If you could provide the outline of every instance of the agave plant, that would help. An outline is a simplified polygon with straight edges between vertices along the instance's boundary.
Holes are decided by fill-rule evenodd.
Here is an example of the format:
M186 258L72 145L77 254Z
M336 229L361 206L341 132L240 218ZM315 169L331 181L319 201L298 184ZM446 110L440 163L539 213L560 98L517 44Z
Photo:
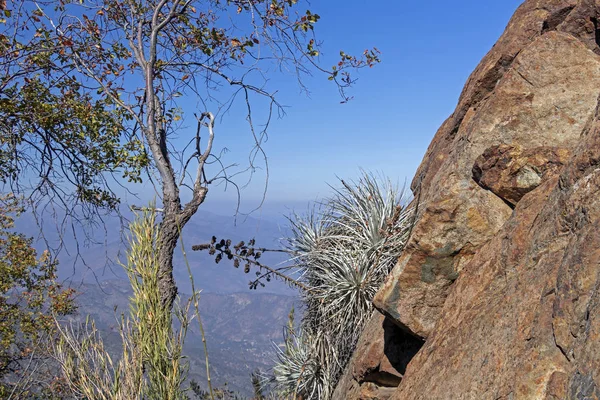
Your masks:
M335 195L327 201L331 208L330 223L339 226L340 236L348 242L342 246L346 248L350 247L373 253L379 256L389 254L396 259L404 247L410 227L410 214L408 209L403 206L404 190L399 190L389 179L385 179L383 185L374 175L365 173L357 182L346 183L342 180L342 188L334 189Z
M287 330L285 334L285 348L277 347L277 361L273 369L273 383L276 391L283 397L295 399L299 396L308 399L325 399L330 397L332 385L331 366L337 363L336 353L331 351L331 344L329 338L322 332L312 335L301 330L297 332Z
M321 262L311 268L311 274L319 276L320 285L316 287L313 295L321 305L323 319L321 323L328 326L328 330L337 337L344 335L354 336L354 332L361 328L372 310L371 301L376 291L381 283L372 267L374 260L364 251L339 249L335 251L324 252Z
M358 181L348 183L342 180L340 188L334 190L334 195L327 199L305 216L294 215L290 218L291 234L285 241L285 246L294 257L292 270L296 270L305 288L302 292L305 310L299 334L286 332L286 346L284 350L279 349L273 379L277 393L294 398L299 395L306 399L328 399L351 356L363 327L373 311L372 299L404 248L414 219L410 209L403 204L403 193L387 179L381 180L370 174L365 173Z
M358 241L362 247L373 248L379 247L385 239L385 228L393 216L397 206L396 191L392 185L388 184L385 188L381 188L379 182L371 175L365 174L356 184L352 185L342 180L342 189L335 189L335 196L330 201L333 211L333 223L340 225L347 238L353 241Z
M312 259L316 257L324 250L331 246L331 233L330 218L326 218L322 206L320 207L313 207L306 215L302 215L295 213L288 217L289 226L291 234L283 240L284 246L294 256L291 260L295 265L296 269L301 269L310 264Z

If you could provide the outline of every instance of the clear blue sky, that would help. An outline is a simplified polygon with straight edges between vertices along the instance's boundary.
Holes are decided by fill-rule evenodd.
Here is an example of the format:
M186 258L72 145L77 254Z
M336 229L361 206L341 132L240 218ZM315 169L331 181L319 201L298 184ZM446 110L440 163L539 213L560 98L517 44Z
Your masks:
M322 52L324 66L332 65L342 49L348 53L357 53L376 45L382 52L382 63L374 68L360 72L358 81L352 92L354 100L342 106L335 87L321 75L304 81L311 91L310 98L301 93L293 77L271 74L270 88L279 90L279 100L289 107L285 118L272 122L269 140L264 147L269 159L271 175L266 205L253 215L257 231L263 228L261 219L280 219L287 208L305 211L309 201L332 194L326 183L336 184L336 176L351 180L360 174L360 169L382 173L399 182L410 181L438 127L454 110L459 95L469 75L501 35L512 14L520 4L521 0L503 0L423 1L311 0L310 9L322 16L316 28L318 37L325 42ZM252 143L242 105L238 105L216 125L216 150L226 146L232 151L223 158L226 164L245 160ZM222 215L233 215L236 195L232 190L225 192L219 187L212 187L202 208ZM264 189L260 173L242 194L242 211L248 211L257 205ZM144 206L145 197L152 197L150 191L135 187L143 199L125 198L125 202ZM181 132L181 143L187 142L183 139L189 132ZM265 111L257 108L257 116ZM193 109L193 99L188 106Z
M340 50L356 54L375 45L381 50L382 64L358 73L359 81L350 93L356 98L348 104L340 104L335 87L321 75L304 81L311 91L310 97L302 94L293 78L274 74L269 87L279 89L281 102L288 106L286 117L273 123L270 129L270 137L265 146L270 165L270 179L267 197L269 204L288 204L293 207L330 193L327 183L336 183L336 176L351 179L358 176L360 168L382 173L401 183L410 181L438 127L452 112L467 77L500 36L514 11L522 2L518 0L503 0L423 1L311 0L310 9L322 16L316 28L317 35L324 43L322 60L326 66L332 65ZM243 115L234 109L217 128L217 148L228 147L231 151L224 159L230 163L245 159L251 143ZM229 214L231 210L222 207L235 198L235 192L212 188L205 208ZM253 208L262 191L263 182L259 174L243 195L243 210Z

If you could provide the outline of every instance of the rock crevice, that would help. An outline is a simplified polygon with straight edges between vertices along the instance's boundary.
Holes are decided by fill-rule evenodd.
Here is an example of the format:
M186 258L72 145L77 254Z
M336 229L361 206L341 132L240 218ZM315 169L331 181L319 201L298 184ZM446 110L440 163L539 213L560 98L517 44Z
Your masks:
M558 10L557 10L550 14L548 18L543 22L542 27L542 34L547 33L545 32L556 30L560 24L561 24L567 19L568 15L572 12L576 5L570 5L566 7Z

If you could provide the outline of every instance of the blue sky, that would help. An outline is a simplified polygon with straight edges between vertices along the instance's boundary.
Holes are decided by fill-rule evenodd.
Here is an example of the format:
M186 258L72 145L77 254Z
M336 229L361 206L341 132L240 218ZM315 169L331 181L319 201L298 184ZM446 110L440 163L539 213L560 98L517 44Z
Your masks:
M376 1L356 0L311 0L310 9L321 16L316 33L323 42L322 61L326 67L335 63L341 49L353 55L374 46L381 50L382 64L356 75L359 79L351 93L355 100L342 105L336 89L323 75L304 80L311 92L309 96L302 93L294 77L274 73L270 75L270 88L278 90L280 102L288 106L286 118L272 122L269 141L264 146L271 166L266 205L252 215L254 219L248 221L254 232L273 236L272 230L266 233L262 219L282 221L281 216L293 209L301 212L307 208L309 202L330 195L331 191L327 184L336 184L337 176L349 180L358 177L361 169L386 175L400 184L410 181L438 127L453 111L460 93L469 75L497 40L521 1L515 0L405 2L385 0ZM245 161L252 144L242 105L238 104L217 123L215 149L227 147L231 150L223 159L226 164ZM232 189L225 192L219 187L212 187L202 210L228 216L234 215L236 194ZM249 211L258 205L265 184L260 172L242 194L242 211ZM137 186L131 189L140 193L142 199L131 198L124 194L124 203L142 205L152 193ZM184 145L192 130L181 132L178 144ZM265 112L258 103L255 111L257 117ZM188 109L193 109L194 100L189 100ZM62 264L70 267L68 260Z
M332 65L340 50L355 54L374 46L381 50L382 63L374 68L360 71L356 76L359 80L351 93L355 99L347 104L340 104L336 88L321 75L304 80L311 92L309 96L301 92L293 77L273 74L270 87L279 89L279 100L288 107L286 117L271 124L269 139L265 146L270 166L270 178L267 197L267 207L286 205L293 208L330 193L327 183L336 183L336 175L351 180L359 175L360 168L385 174L401 184L411 179L437 129L453 110L467 77L498 38L521 1L513 0L422 1L418 2L349 0L311 0L310 9L322 17L316 28L317 37L323 41L322 60L325 66ZM234 108L217 126L216 148L228 147L231 151L225 158L226 164L246 159L251 143L241 108ZM212 187L205 208L230 215L235 192ZM242 194L242 210L253 209L262 193L264 181L260 171L251 184Z

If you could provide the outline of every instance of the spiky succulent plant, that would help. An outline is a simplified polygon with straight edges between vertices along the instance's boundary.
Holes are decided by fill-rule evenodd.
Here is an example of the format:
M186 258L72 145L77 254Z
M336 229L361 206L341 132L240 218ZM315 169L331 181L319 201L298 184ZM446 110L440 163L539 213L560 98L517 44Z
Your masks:
M332 365L337 364L336 353L331 351L331 342L324 332L319 332L315 334L311 334L301 331L288 331L285 335L285 348L277 347L277 360L273 369L273 383L276 392L288 399L295 399L299 396L308 399L327 399L331 396L332 380L331 371L333 370Z
M287 397L300 395L306 399L328 399L352 354L361 331L372 312L372 299L404 248L414 219L410 209L404 204L403 191L386 179L379 179L371 174L364 173L358 181L348 183L342 180L340 188L334 190L334 195L323 202L305 216L295 214L290 218L291 234L285 241L286 247L293 256L292 261L303 285L304 314L299 333L287 333L285 350L279 349L272 380L277 391Z

